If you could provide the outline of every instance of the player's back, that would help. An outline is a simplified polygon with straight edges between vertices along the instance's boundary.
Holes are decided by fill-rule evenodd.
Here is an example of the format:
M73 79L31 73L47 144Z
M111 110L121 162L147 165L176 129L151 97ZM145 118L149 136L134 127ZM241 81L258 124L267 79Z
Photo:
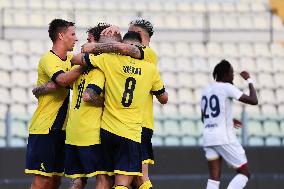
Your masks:
M237 140L233 126L232 101L233 98L238 99L242 94L236 87L229 83L217 82L211 84L204 89L202 93L201 102L201 109L203 116L204 126L204 130L203 134L204 138L204 145L217 145L229 143L233 142Z
M160 76L155 66L143 60L134 59L128 56L124 56L113 54L103 54L95 58L101 59L96 61L97 65L104 73L106 78L105 87L105 107L102 118L102 128L120 136L122 136L140 142L141 136L141 126L143 118L143 113L144 105L151 90L158 86L162 88L164 87L160 80Z

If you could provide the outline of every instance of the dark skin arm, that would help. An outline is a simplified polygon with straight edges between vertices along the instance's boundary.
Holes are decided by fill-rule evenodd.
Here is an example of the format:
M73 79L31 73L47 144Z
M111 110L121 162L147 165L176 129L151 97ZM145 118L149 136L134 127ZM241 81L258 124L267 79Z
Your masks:
M91 88L87 88L83 94L83 99L84 101L89 103L96 107L103 107L104 105L104 98L102 97L98 94Z
M92 53L96 54L103 53L120 53L120 54L132 57L132 58L141 59L142 57L141 53L138 47L134 45L127 44L118 42L100 43L96 43L92 42L93 43L88 43L84 44L81 48L81 52L84 53Z
M249 95L244 94L240 97L239 101L240 101L247 104L256 105L258 104L258 99L256 93L256 91L252 83L249 83ZM246 80L250 78L250 76L248 72L244 71L240 73L241 77Z
M159 95L156 95L156 97L159 102L164 105L165 104L168 102L168 93L166 92L163 93Z

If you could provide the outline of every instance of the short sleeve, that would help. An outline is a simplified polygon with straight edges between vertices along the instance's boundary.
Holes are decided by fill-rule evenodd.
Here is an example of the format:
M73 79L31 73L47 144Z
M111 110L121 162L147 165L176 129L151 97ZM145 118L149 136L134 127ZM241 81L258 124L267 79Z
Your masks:
M90 79L87 88L91 88L96 91L97 94L100 94L103 90L105 82L105 77L103 72L99 69L93 69L95 70L91 70L89 74Z
M104 62L106 54L97 55L86 53L84 56L85 61L88 66L91 67L97 67L101 69L102 70L104 70Z
M165 92L165 90L163 82L161 79L160 75L157 69L156 68L154 69L153 82L152 88L151 90L154 95L159 95Z
M231 84L228 84L226 87L226 89L228 97L238 100L239 100L239 99L243 94L243 92L241 91L235 86Z
M157 65L158 61L158 59L157 55L153 49L149 47L145 47L144 50L144 60L151 63L155 65Z
M53 60L43 60L45 61L43 65L43 68L45 72L52 81L56 83L56 79L59 74L64 73L64 67L62 65L63 63L59 61Z

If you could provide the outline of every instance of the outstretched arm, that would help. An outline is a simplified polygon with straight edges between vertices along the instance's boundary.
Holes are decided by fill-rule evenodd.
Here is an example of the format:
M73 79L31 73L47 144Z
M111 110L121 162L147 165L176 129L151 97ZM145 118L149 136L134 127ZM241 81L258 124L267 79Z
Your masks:
M37 99L40 95L44 95L52 92L55 91L59 88L61 87L52 81L49 81L45 83L32 89L33 96L34 95Z
M103 53L111 53L111 52L115 53L119 53L127 56L131 56L133 58L140 59L144 59L144 52L142 48L134 45L126 44L118 42L111 42L109 43L88 43L84 44L81 48L81 52L84 53L92 53L96 54Z
M83 99L84 101L92 104L93 106L98 107L103 107L104 105L104 98L102 97L98 94L97 94L95 90L91 88L87 88L83 94Z
M69 86L74 83L77 79L85 70L85 68L81 66L79 67L67 72L60 73L55 79L56 84L58 84L60 86L64 87Z

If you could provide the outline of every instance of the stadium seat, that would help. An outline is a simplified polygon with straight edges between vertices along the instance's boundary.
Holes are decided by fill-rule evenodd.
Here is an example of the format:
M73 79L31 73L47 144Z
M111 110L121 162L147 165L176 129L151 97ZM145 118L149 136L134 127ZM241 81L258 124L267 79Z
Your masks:
M197 72L193 75L194 77L194 85L199 88L202 88L208 85L209 83L209 79L207 74Z
M0 70L9 71L13 70L12 62L9 56L5 55L1 55L0 53L0 62L1 60L0 65Z
M277 88L284 88L284 81L283 83L284 79L284 72L281 74L276 73L274 76L275 84Z
M32 13L34 14L30 14L29 17L29 21L32 26L37 27L44 27L48 24L46 22L45 24L44 14L40 13L42 12L35 11L35 12Z
M278 43L272 43L270 47L271 49L271 55L274 57L283 57L284 55L284 48L282 44Z
M184 136L189 136L194 137L196 138L201 136L202 134L202 129L197 126L193 120L183 120L185 121L181 121L181 123L180 127L181 131Z
M243 13L250 12L250 4L248 3L239 2L235 4L236 6L236 11L240 13Z
M192 58L191 67L191 72L195 73L198 72L198 73L200 72L205 73L207 74L209 70L208 69L208 64L205 58L199 57L195 58Z
M259 73L258 76L258 84L260 84L256 87L271 89L269 90L274 89L276 88L274 77L270 74L271 73L265 72L267 73Z
M210 17L209 18L209 25L210 29L214 31L215 30L223 29L224 27L224 20L222 15L221 14L211 13Z
M164 128L166 136L175 136L179 137L182 136L182 135L179 124L178 124L177 120L165 120L164 123Z
M34 113L37 107L37 103L30 103L29 105L28 103L27 110L28 115L32 116Z
M0 103L3 104L10 104L11 102L11 98L10 98L11 96L9 91L8 88L4 88L0 87Z
M184 146L196 146L197 144L197 142L195 138L189 136L185 136L181 138L181 145Z
M263 146L264 145L264 141L263 138L257 137L249 137L248 144L251 146Z
M11 48L11 44L9 40L1 39L0 40L0 60L3 60L1 59L2 57L4 55L8 55L13 53L13 52ZM1 55L2 53L3 55Z
M26 71L30 70L30 65L29 67L27 56L21 55L14 55L12 58L13 71L14 70Z
M153 146L163 146L164 145L163 140L162 138L157 136L153 136L151 141Z
M221 3L221 8L223 12L227 12L232 13L230 12L235 12L236 9L235 4L231 3Z
M263 75L263 73L275 74L274 73L274 69L270 59L266 58L257 58L256 61L257 68L260 73L259 76L262 75ZM270 83L272 84L275 82Z
M240 24L239 27L241 29L251 30L254 29L253 17L250 15L241 15L243 16L238 15L239 23Z
M274 90L268 89L263 89L259 91L259 102L263 104L267 104L266 103L270 104L274 103L273 104L277 103L275 101L275 95L273 91Z
M161 71L163 75L164 72L170 72L172 73L176 70L172 68L174 67L173 66L174 62L175 62L173 57L163 56L162 56L159 61L158 65L160 73Z
M11 81L10 74L8 72L4 71L2 71L0 70L1 79L0 82L0 87L4 87L6 88L11 87Z
M176 29L183 28L182 24L181 26L179 22L179 18L178 16L173 14L174 15L168 15L168 16L164 18L164 25L165 23L164 27L170 29Z
M243 70L247 71L251 74L257 72L257 70L258 72L257 67L254 60L251 58L247 57L243 58L241 54L240 57L241 55L240 62L240 66L241 70Z
M165 137L164 144L167 146L180 146L180 142L181 143L179 138L174 136L167 136L169 137Z
M41 1L35 0L29 0L29 2L28 7L34 9L41 9L43 7L43 3Z
M0 119L0 138L4 138L6 136L6 132L5 134L6 130L5 123L3 119Z
M193 75L186 73L181 72L181 74L180 72L177 76L177 84L179 87L194 88L197 86L195 85Z
M8 110L8 107L5 103L4 105L1 101L0 106L0 120L4 121L6 117L6 114ZM0 87L0 92L2 92L1 89Z
M202 43L192 43L191 46L191 50L192 56L198 57L202 56L200 57L206 57L207 55L207 53L205 47Z
M25 27L29 25L29 21L28 12L26 11L16 11L18 12L13 12L13 23L11 24L12 26Z
M180 88L177 93L178 101L179 99L179 104L183 104L184 103L188 104L192 104L196 102L197 101L196 98L190 89L182 88Z
M237 44L231 43L230 43L226 42L228 43L223 43L222 47L222 51L225 56L228 57L238 57L239 51L238 53L238 49L236 45Z
M185 57L179 57L175 59L176 63L176 68L175 68L176 70L179 74L183 72L186 72L183 74L187 74L194 71L193 70L193 69L191 65L192 65L190 59ZM178 78L179 80L179 75L177 76ZM172 69L171 66L170 68Z
M221 7L219 3L217 2L208 2L207 5L207 11L210 12L215 12L213 13L218 12L216 13L221 12Z
M40 59L39 55L32 55L28 57L28 62L30 70L31 72L31 70L36 71L38 68L38 64Z
M275 94L276 96L276 103L279 104L284 104L284 89L277 89Z
M266 120L263 124L264 131L267 136L278 137L279 137L283 136L280 129L279 124L276 122L278 121Z
M189 56L190 54L190 47L188 43L187 42L179 41L174 44L175 50L177 56Z
M194 105L188 104L179 104L178 111L180 116L187 117L193 117L197 115L196 107Z
M264 43L254 43L254 50L256 57L261 57L258 59L265 57L270 57L271 55L271 53L268 45Z
M25 89L18 87L14 87L16 88L12 88L11 91L11 96L14 103L20 103L24 104L28 103L28 97Z
M283 64L284 60L284 58L280 58L276 57L277 58L273 58L272 61L273 66L276 73L280 73L279 72L282 74L277 74L274 76L281 76L279 77L283 76L284 70Z
M178 104L179 101L176 90L172 88L167 87L167 90L166 88L168 95L168 99L169 103L174 104Z
M19 137L15 137L11 139L11 147L26 147L27 144L26 139L18 138Z
M253 57L255 56L253 46L252 48L252 44L248 43L239 43L239 51L240 55L238 56L243 57Z
M161 42L159 46L160 50L159 52L161 53L158 55L163 56L174 56L176 55L174 47L171 43L167 42L162 42L162 44Z
M167 104L167 105L162 107L162 111L164 116L171 118L173 118L177 116L178 114L178 110L176 105L172 104Z
M268 14L265 15L262 13L263 14L253 17L254 28L256 29L269 31L270 25L269 26L270 20L268 19L270 19Z
M248 124L248 136L259 137L264 137L267 135L264 132L264 130L260 122L258 121L254 121L250 120Z
M281 139L278 137L270 137L272 136L268 137L265 139L265 145L268 146L280 146L281 144Z
M192 6L191 3L190 3L186 1L177 1L176 4L177 2L176 9L177 7L177 11L186 12L190 12L192 10Z
M20 120L13 120L11 126L11 133L13 137L27 138L28 136L28 132L27 130L26 123Z
M14 71L11 73L11 77L12 81L11 85L17 87L15 86L20 87L28 87L30 85L28 81L27 74L25 72L21 71Z

